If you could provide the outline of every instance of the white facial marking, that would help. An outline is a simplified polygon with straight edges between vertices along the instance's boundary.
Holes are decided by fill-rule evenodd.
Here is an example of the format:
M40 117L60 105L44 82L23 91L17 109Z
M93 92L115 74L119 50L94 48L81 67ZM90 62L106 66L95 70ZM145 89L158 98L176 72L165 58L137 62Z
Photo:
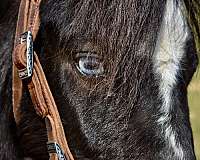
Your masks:
M170 123L171 118L172 96L172 90L176 84L178 71L180 68L181 61L184 55L184 46L189 35L188 33L188 29L186 26L186 21L182 12L181 3L177 4L175 0L167 0L167 2L163 20L160 32L158 36L157 45L156 45L154 61L154 68L156 76L160 78L159 91L160 96L162 100L162 105L160 109L162 116L158 120L159 125L161 125L163 133L165 136L166 142L170 149L172 149L176 158L182 160L184 159L184 155L183 150L180 143L177 141L176 136L177 133L174 131Z

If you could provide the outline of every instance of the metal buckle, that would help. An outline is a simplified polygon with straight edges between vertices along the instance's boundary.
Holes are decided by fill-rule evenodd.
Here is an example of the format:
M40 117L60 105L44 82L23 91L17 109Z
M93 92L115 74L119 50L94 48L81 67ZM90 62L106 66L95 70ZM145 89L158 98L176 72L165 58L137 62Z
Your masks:
M22 34L21 35L20 40L21 44L26 42L26 57L27 61L26 64L26 68L19 70L19 76L21 79L25 79L31 77L31 76L33 72L33 40L31 31L28 31Z
M58 156L58 160L67 160L67 159L64 154L61 148L58 143L54 142L47 142L47 149L49 153L56 153Z

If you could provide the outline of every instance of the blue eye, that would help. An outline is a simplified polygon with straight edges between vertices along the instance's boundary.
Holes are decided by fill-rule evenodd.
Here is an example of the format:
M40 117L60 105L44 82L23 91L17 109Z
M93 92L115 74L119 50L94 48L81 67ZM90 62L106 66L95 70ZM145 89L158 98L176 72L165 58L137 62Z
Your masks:
M85 76L94 77L98 77L103 75L104 74L104 70L103 63L100 58L95 54L86 53L82 54L77 54L76 57L76 67L81 74Z

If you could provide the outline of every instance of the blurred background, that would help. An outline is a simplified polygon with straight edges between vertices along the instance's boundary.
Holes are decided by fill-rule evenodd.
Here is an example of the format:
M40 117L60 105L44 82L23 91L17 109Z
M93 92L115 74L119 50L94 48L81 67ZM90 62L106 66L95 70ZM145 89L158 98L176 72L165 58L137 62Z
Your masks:
M189 86L188 91L188 95L190 111L190 116L192 127L194 139L195 151L197 159L198 160L200 160L200 70L199 70L200 68L198 68L197 71L193 77L192 81Z

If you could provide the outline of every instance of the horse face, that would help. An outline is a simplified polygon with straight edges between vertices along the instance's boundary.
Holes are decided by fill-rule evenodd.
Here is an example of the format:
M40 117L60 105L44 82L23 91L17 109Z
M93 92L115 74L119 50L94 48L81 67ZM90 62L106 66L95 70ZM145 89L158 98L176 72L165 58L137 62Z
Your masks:
M187 21L184 17L182 11L182 2L166 1L116 1L94 2L89 0L85 1L64 1L53 1L49 0L41 9L41 20L42 22L40 32L36 41L36 46L49 83L59 109L63 122L70 147L77 158L104 159L194 159L192 136L189 122L187 98L187 86L197 66L197 60L194 43Z

